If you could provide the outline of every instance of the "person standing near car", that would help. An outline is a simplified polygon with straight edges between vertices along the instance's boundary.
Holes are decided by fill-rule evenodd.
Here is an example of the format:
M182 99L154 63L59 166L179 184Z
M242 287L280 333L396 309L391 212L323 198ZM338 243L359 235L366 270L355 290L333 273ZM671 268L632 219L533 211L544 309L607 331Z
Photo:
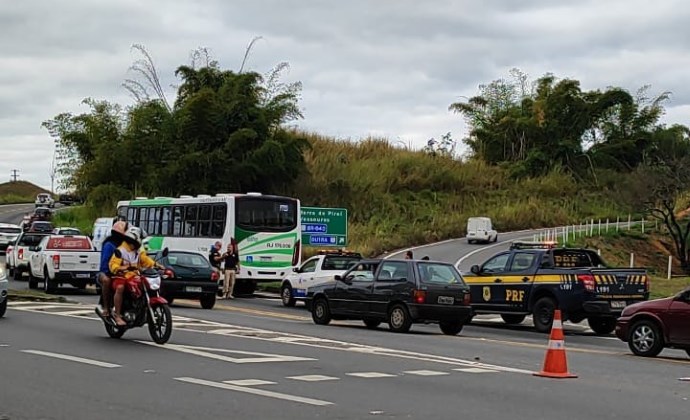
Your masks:
M239 272L240 268L239 257L236 246L232 242L228 245L226 253L223 254L225 275L224 277L223 290L223 297L226 299L234 299L233 294L236 276Z
M216 241L214 245L211 248L209 254L209 261L214 270L217 271L220 276L221 273L221 264L223 257L221 254L222 244L220 241Z

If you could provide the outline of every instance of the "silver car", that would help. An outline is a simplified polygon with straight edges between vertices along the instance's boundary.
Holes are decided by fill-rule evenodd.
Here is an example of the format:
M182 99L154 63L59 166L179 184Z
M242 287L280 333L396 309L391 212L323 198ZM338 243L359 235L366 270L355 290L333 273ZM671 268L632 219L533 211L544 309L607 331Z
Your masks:
M19 225L12 224L0 223L0 253L4 253L9 245L13 243L18 237L22 230Z
M0 318L4 316L7 308L8 294L8 286L9 284L7 276L5 267L0 264Z

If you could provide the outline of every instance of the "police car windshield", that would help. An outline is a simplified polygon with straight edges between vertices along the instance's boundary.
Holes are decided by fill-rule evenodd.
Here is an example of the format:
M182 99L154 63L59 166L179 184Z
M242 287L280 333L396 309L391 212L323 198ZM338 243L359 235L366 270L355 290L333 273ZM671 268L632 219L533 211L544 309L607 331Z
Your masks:
M322 268L324 270L347 270L354 266L361 258L356 257L352 256L326 256L323 263Z
M420 262L418 265L418 270L421 281L426 284L465 284L461 276L457 270L452 265L437 263L426 263Z

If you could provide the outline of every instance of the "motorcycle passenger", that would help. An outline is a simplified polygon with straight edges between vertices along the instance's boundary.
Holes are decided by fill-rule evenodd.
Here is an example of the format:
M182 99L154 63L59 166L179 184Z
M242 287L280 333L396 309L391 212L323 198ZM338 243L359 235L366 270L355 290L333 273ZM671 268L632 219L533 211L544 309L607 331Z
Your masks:
M110 235L103 241L100 260L100 271L98 275L98 281L101 287L102 301L102 313L103 317L108 318L112 307L112 299L111 280L112 274L109 268L109 264L114 252L122 243L129 226L126 221L117 221L112 227Z
M121 258L114 254L110 260L109 266L111 273L118 276L112 278L112 287L115 292L114 300L115 308L113 318L118 326L126 326L127 324L122 317L122 309L124 289L127 281L139 273L126 269L133 268L139 270L156 267L165 268L158 264L141 249L142 233L141 229L132 225L125 234L123 243L118 248L122 256Z

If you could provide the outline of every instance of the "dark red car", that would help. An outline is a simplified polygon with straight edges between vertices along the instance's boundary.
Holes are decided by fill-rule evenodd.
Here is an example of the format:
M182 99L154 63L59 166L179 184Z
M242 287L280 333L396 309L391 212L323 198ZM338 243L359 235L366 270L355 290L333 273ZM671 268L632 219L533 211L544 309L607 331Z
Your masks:
M684 349L690 357L690 287L672 297L636 303L625 308L617 321L615 332L618 338L628 343L630 349L635 355L647 357L655 357L665 348L675 348Z

